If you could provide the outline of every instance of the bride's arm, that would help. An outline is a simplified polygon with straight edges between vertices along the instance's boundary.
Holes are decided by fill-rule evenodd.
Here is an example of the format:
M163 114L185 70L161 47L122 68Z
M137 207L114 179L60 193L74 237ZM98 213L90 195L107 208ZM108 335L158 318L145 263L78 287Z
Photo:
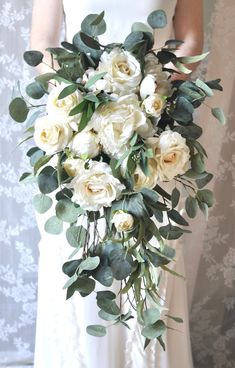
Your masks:
M203 48L203 0L178 0L173 21L174 28L175 38L179 40L183 40L184 42L177 52L177 56L181 56L196 55L201 53ZM192 71L196 68L197 64L191 64L189 67Z
M63 11L62 0L34 0L33 7L32 17L31 36L31 49L42 51L44 55L44 62L51 66L51 59L50 54L44 50L48 47L57 47L59 44L60 33L62 24L63 16ZM52 70L44 64L40 64L37 69L41 74Z

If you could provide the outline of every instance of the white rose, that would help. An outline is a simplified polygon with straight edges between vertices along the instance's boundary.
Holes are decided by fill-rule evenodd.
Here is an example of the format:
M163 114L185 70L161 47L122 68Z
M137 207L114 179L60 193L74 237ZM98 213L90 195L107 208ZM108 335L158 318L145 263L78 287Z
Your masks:
M85 158L92 158L96 157L99 153L100 149L98 136L95 132L91 131L83 131L75 135L70 143L70 148L73 154L77 155L77 156L81 157L85 156Z
M47 106L47 113L52 116L57 118L58 119L68 121L71 123L71 127L75 130L77 130L76 127L80 120L82 114L80 113L74 116L69 116L70 111L80 103L83 99L81 92L77 91L62 99L58 99L59 96L62 91L67 85L63 83L63 84L57 86L53 88L48 97Z
M149 96L143 101L143 105L145 109L146 113L154 117L158 118L160 117L162 112L165 107L165 99L160 95L156 93L154 94Z
M123 50L119 48L114 48L110 53L106 52L106 51L102 54L98 68L98 72L108 72L103 78L107 81L106 92L113 92L122 95L136 91L138 87L142 77L140 64L134 56L130 52Z
M171 83L167 78L164 73L160 73L155 76L151 74L147 74L142 81L140 87L140 95L143 101L147 96L157 93L163 96L171 96L171 95L173 91L171 85Z
M81 175L84 170L85 170L84 167L85 162L84 161L80 159L68 158L63 162L63 166L66 172L69 176L74 177L78 175Z
M34 140L37 146L48 154L52 154L65 148L71 140L73 132L71 128L68 123L66 123L59 121L54 117L48 115L40 118L35 122Z
M144 138L154 135L154 130L152 124L146 117L140 106L137 96L133 94L125 96L121 97L116 101L109 102L98 108L93 115L90 122L90 126L96 131L98 132L99 139L104 151L109 155L116 157L120 157L129 146L129 141L135 131Z
M183 174L189 169L190 150L186 144L186 140L179 133L169 130L162 133L159 138L150 138L146 140L147 145L153 149L154 154L154 158L158 165L158 169L159 179L162 181L167 181L172 180L175 176Z
M119 199L121 192L125 187L120 181L113 176L110 166L108 164L101 162L94 162L96 161L90 163L90 167L84 171L81 175L76 176L71 182L69 186L74 189L74 193L72 199L76 203L80 205L84 210L93 211L97 211L103 207L110 207L115 199Z
M115 212L113 217L112 220L112 224L113 222L115 226L117 231L120 232L124 232L132 230L134 226L134 219L132 215L123 211L120 210Z
M135 191L139 191L143 188L153 189L157 184L158 180L158 169L157 162L153 159L148 159L149 174L147 177L139 166L137 166L136 170L133 175L134 183L134 189Z
M142 100L143 100L148 96L154 94L156 90L156 79L153 75L149 74L145 76L141 83L140 88L140 95Z

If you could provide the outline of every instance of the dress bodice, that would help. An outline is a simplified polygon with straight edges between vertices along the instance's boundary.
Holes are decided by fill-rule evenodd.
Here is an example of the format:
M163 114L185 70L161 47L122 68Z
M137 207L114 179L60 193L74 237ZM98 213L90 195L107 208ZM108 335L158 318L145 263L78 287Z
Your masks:
M170 38L172 31L172 19L174 15L176 3L176 0L117 0L63 0L67 38L70 42L74 34L76 34L80 29L80 25L83 19L89 14L98 14L104 10L105 12L105 20L107 24L107 32L99 38L103 43L116 42L123 42L125 38L131 31L131 25L135 22L141 22L146 23L148 15L153 11L158 9L162 9L166 12L168 21L167 27L164 28L157 31L156 36L156 43L158 46L162 46L166 40Z

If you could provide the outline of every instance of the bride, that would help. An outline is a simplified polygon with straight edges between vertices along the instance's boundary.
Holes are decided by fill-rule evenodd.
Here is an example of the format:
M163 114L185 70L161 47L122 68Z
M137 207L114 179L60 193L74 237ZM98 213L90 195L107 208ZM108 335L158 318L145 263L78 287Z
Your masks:
M134 324L131 331L118 326L108 329L108 334L103 338L95 338L86 334L86 325L98 323L96 305L91 296L83 299L77 295L66 301L65 292L62 288L66 280L61 268L71 252L71 248L66 242L64 234L55 237L44 232L44 223L51 215L48 211L47 214L38 216L38 226L41 233L39 271L37 324L36 332L35 368L193 368L191 353L187 312L186 286L184 281L176 279L171 276L166 277L162 288L170 313L184 318L184 324L180 326L179 331L173 331L169 330L165 336L166 348L166 353L153 341L144 353L140 332ZM146 22L147 17L153 10L162 9L166 12L168 19L167 27L157 31L155 38L155 47L161 47L167 39L171 38L173 31L175 39L184 40L184 43L178 51L178 55L189 55L200 54L202 47L202 0L148 0L144 1L132 0L68 0L34 0L31 37L31 49L41 50L45 55L44 61L50 65L50 55L45 52L46 47L58 47L62 25L64 18L67 41L71 41L74 34L79 31L81 22L85 16L91 13L99 13L104 9L107 26L106 36L99 39L103 42L122 42L130 32L131 24L137 21ZM184 274L184 267L181 253L178 249L178 259L175 267L177 272ZM41 73L48 72L49 66L42 64L37 71Z

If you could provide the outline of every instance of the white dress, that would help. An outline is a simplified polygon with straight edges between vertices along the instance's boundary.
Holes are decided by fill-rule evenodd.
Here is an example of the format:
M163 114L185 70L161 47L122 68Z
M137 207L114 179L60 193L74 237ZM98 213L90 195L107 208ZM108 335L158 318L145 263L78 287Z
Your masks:
M67 243L64 234L56 236L49 235L43 229L45 221L52 215L52 210L44 215L37 216L41 239L39 246L40 252L38 284L38 304L35 357L35 368L193 368L189 335L186 287L185 281L167 275L162 286L162 291L167 301L169 315L178 316L184 318L184 324L179 325L167 320L167 324L171 327L177 328L180 332L168 330L164 338L167 348L166 353L154 342L143 352L143 341L138 327L133 322L131 330L117 326L109 328L106 336L102 338L90 337L86 332L86 326L90 324L103 323L97 316L97 309L94 296L83 298L76 294L66 302L66 293L62 288L67 279L62 270L62 265L68 258L73 249ZM146 22L147 17L150 12L157 9L164 9L168 17L168 26L157 33L157 45L161 46L171 36L173 18L176 0L141 0L64 0L64 7L67 39L71 41L72 37L79 29L80 24L84 17L91 13L99 13L105 9L105 18L107 25L107 36L103 36L102 42L116 42L124 40L125 36L129 34L132 23L138 21ZM181 253L178 249L178 260L174 269L184 275L184 267Z

